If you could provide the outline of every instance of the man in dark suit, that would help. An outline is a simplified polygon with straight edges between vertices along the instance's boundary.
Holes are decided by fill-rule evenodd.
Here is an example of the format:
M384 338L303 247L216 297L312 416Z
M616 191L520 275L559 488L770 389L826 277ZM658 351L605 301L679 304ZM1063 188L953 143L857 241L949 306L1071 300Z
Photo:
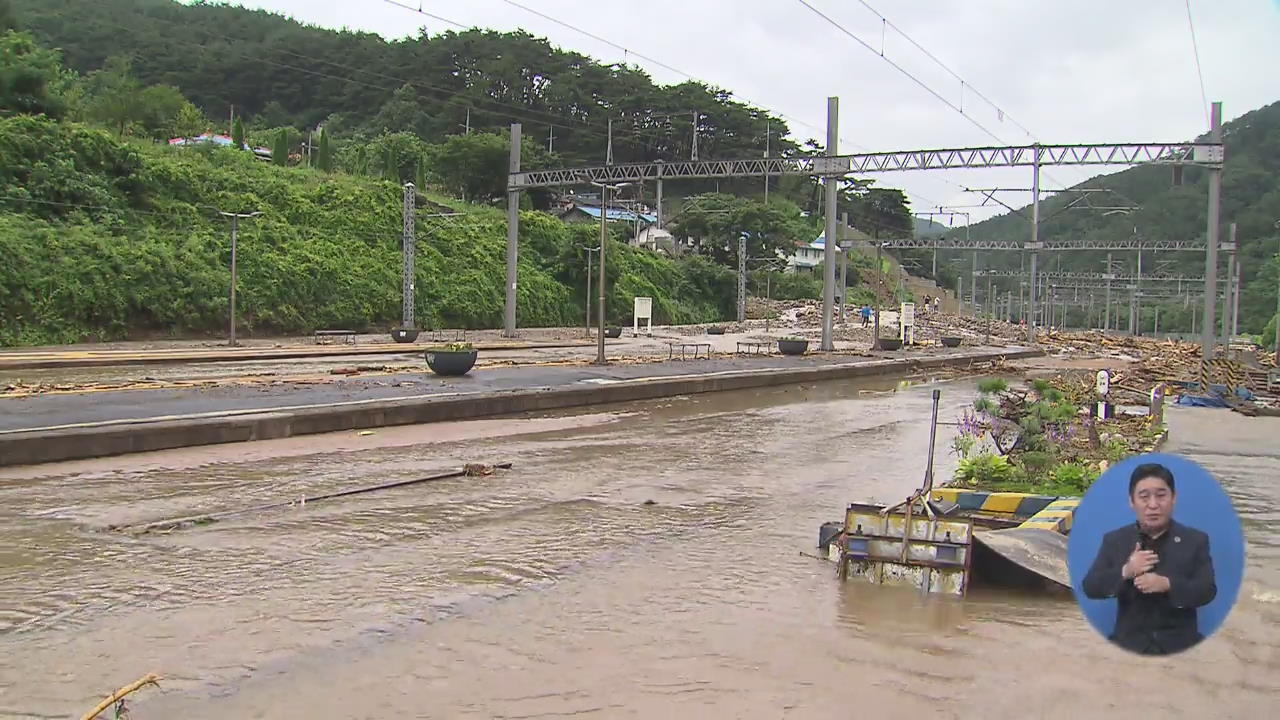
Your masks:
M1122 647L1141 654L1162 655L1184 651L1204 639L1197 627L1197 608L1208 604L1217 595L1208 537L1205 533L1173 521L1172 516L1176 496L1174 475L1162 464L1149 463L1137 466L1129 479L1129 499L1138 522L1113 530L1105 535L1098 553L1082 584L1084 594L1091 599L1117 598L1117 613L1114 631L1110 639Z

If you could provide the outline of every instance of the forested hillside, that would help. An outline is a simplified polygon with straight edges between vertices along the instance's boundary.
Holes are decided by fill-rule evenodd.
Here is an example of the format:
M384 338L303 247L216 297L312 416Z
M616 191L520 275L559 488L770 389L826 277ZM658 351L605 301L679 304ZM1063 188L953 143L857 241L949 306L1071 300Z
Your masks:
M1276 256L1280 243L1280 102L1247 113L1224 125L1226 156L1221 199L1222 239L1227 240L1227 225L1236 223L1242 265L1241 330L1258 334L1275 313L1278 271ZM1146 166L1093 178L1077 187L1107 189L1083 199L1079 193L1063 193L1041 201L1042 239L1143 237L1153 239L1203 239L1206 229L1208 171L1198 168L1186 168L1178 186L1169 167ZM1144 252L1144 273L1161 266L1166 273L1200 277L1204 274L1204 252L1149 252ZM973 238L1027 240L1030 232L1028 207L1024 215L1006 214L970 227ZM1055 269L1103 272L1106 252L1041 253L1041 262ZM1166 303L1161 312L1161 327L1168 329L1190 329L1191 311L1180 300ZM988 254L979 264L1005 268L1019 268L1019 253L1004 252ZM1136 252L1116 253L1114 259L1126 262L1128 274L1136 270ZM1124 212L1091 209L1134 206L1140 209ZM1147 328L1151 326L1154 303L1146 302ZM1220 253L1220 277L1226 276L1226 253ZM1017 295L1017 286L1003 280L1003 287ZM945 253L947 260L958 254Z
M528 156L526 167L603 163L611 124L615 162L689 160L695 135L700 158L759 157L767 146L775 157L817 152L819 145L792 136L809 137L814 128L792 128L786 120L737 101L726 91L691 81L669 86L658 85L638 67L600 63L527 34L475 30L427 35L389 42L374 34L313 28L272 13L201 2L185 5L166 0L12 0L18 24L44 44L61 49L67 68L84 75L124 61L142 85L173 86L211 118L244 117L250 134L269 142L284 127L295 149L308 132L323 126L334 142L337 162L349 171L381 171L386 152L395 153L404 180L411 180L422 149L413 141L430 144L464 132L503 133L512 122L521 122L529 145L542 151ZM910 230L906 199L899 190L882 189L873 198L866 184L856 183L842 205L860 228ZM670 196L690 196L710 191L759 196L764 183L757 179L669 182ZM790 200L810 212L819 210L818 184L806 177L772 178L771 197ZM428 19L405 11L406 30Z

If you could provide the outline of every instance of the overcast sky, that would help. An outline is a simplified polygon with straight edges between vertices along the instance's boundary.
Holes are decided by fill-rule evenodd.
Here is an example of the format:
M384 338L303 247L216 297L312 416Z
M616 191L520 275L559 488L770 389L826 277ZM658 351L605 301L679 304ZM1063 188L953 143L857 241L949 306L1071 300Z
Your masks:
M1079 0L1053 3L1037 0L808 0L810 4L874 48L867 49L795 0L597 0L518 0L527 6L734 93L739 98L786 116L797 139L824 138L827 95L840 97L840 150L847 152L1032 143L1019 124L1045 143L1179 141L1206 131L1209 124L1197 74L1185 0ZM661 82L680 82L687 78L501 0L394 0L307 0L246 0L243 5L276 11L317 26L368 30L396 39L425 27L431 34L460 28L416 12L417 8L467 26L507 30L520 28L605 62L632 61ZM1190 3L1208 100L1222 100L1226 120L1280 99L1280 0L1194 0ZM962 187L1030 186L1030 171L935 171L878 176L878 183L906 189L916 211L981 203L982 197L963 192ZM1099 172L1095 169L1052 168L1042 182L1047 187L1075 184ZM963 116L881 58L882 53L956 106L963 104ZM904 36L882 22L881 15L962 78L969 89ZM1000 196L1017 207L1029 201L1025 194ZM1004 117L974 94L974 88L1004 111ZM975 208L973 220L997 213ZM997 135L996 141L965 116Z

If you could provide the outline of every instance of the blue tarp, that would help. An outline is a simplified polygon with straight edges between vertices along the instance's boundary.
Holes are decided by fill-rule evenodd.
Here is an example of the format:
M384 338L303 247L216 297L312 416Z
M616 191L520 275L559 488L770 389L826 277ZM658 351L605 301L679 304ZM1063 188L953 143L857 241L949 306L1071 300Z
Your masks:
M1227 408L1228 406L1226 402L1221 395L1191 395L1185 394L1179 396L1176 402L1177 405L1197 407Z

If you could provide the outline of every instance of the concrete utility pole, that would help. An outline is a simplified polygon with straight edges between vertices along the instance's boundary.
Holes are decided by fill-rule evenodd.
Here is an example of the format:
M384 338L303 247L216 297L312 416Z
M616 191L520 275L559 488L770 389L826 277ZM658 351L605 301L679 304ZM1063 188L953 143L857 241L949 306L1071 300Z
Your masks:
M607 282L606 265L607 227L607 213L609 205L611 190L617 190L632 184L630 183L619 183L611 184L591 181L591 185L601 190L601 214L598 280L597 335L597 357L594 364L599 365L607 364L605 353L605 335L606 293Z
M840 291L839 316L839 320L842 325L846 322L846 298L848 290L847 285L847 254L849 249L844 242L846 231L848 227L848 219L847 212L842 212L841 215L839 233L841 243L840 248L840 281L839 285Z
M736 318L739 323L745 322L746 316L746 265L747 243L745 234L740 234L737 245L738 264Z
M1206 362L1214 357L1216 323L1214 317L1217 295L1216 287L1219 232L1220 200L1222 177L1222 167L1214 167L1209 170L1209 192L1207 212L1207 242L1205 268L1204 314L1202 324L1202 360ZM1222 102L1213 102L1211 108L1211 122L1210 143L1222 143L1223 135L1221 126L1222 110Z
M1032 219L1031 240L1028 246L1030 253L1029 317L1027 323L1028 341L1032 344L1036 343L1037 291L1037 267L1038 251L1040 247L1039 234L1039 207L1040 169L1041 149L1037 143L1033 151Z
M506 283L505 290L504 324L503 337L516 338L516 322L518 242L520 190L508 188L507 197ZM520 171L521 163L521 123L513 123L510 127L510 140L509 171L514 174Z
M1112 285L1113 265L1112 253L1108 252L1106 263L1106 274L1105 307L1103 321L1103 328L1104 332L1110 330L1111 308L1111 293Z
M770 120L766 119L766 140L763 158L767 160L770 155L770 139L771 131ZM770 175L766 172L764 179L764 201L767 205L769 199L770 181Z
M825 201L825 225L822 330L820 351L833 351L833 319L835 280L835 250L837 230L837 190L840 177L834 174L829 174L824 179ZM838 155L838 97L828 97L828 105L826 154L831 157Z
M1228 228L1229 232L1228 241L1222 246L1228 252L1228 261L1225 292L1222 303L1222 343L1225 348L1229 348L1232 333L1231 324L1231 311L1233 306L1234 280L1236 265L1236 223L1230 223Z
M1233 304L1231 316L1232 318L1232 336L1239 335L1239 307L1241 288L1242 262L1238 262L1235 268L1235 274L1233 282Z
M881 350L880 331L880 314L881 310L877 294L874 311L874 320L873 341L871 347L872 350ZM882 253L883 243L878 239L876 239L876 271L878 279L883 279L883 274Z
M230 270L231 277L229 297L229 336L228 345L233 347L237 345L236 336L236 308L237 262L238 225L240 219L246 219L256 217L263 213L257 211L250 213L234 213L218 211L220 215L231 218L231 247Z
M407 330L414 328L415 318L415 207L415 184L406 182L403 187L403 200L402 219L403 223L402 240L403 265L402 276L402 328Z
M591 299L592 277L592 253L601 250L597 247L595 248L585 248L588 254L586 269L586 311L585 330L587 335L590 336L591 322Z
M974 317L979 317L980 311L978 300L977 266L978 262L978 255L976 251L972 254L971 277L970 304L972 308Z

